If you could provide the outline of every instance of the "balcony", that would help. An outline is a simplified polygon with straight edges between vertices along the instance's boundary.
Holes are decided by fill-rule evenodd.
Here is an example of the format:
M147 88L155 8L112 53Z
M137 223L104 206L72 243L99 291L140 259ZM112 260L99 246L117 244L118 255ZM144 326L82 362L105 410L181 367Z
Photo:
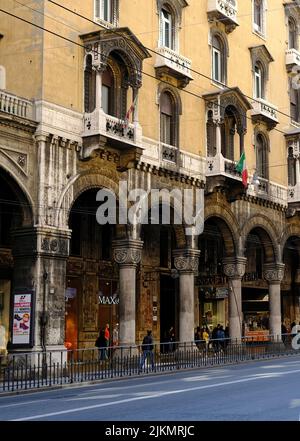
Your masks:
M227 33L232 31L239 25L237 17L238 10L237 9L237 0L208 0L207 13L209 21L218 20L225 24L226 29Z
M286 63L287 71L290 72L292 71L293 67L298 66L300 66L300 53L295 49L289 49L287 50L286 51Z
M296 204L298 205L300 201L300 185L296 185L294 186L289 186L288 189L288 203L291 204Z
M249 184L247 191L247 195L257 197L274 203L282 206L286 207L288 203L288 191L286 187L280 185L263 178L258 177L259 185ZM251 176L250 181L251 183Z
M180 150L176 147L156 141L152 139L143 137L143 152L140 161L153 167L166 169L201 181L205 181L206 160L204 157Z
M178 87L185 87L193 78L191 74L191 62L190 60L175 52L171 49L166 47L161 47L156 49L157 54L156 57L155 70L156 68L156 75L159 79L166 75L170 75L176 78L179 82Z
M216 176L222 175L223 176L241 181L242 181L241 175L236 169L237 162L224 158L222 154L215 155L217 156L207 158L207 172L206 170L207 177Z
M253 108L251 112L252 119L254 123L259 122L265 122L267 125L269 130L275 128L278 123L277 114L277 108L263 99L257 99L251 103Z
M33 103L30 101L7 92L3 90L0 90L0 112L2 112L22 118L33 120Z
M137 123L132 124L132 123L127 124L125 121L106 114L101 110L97 110L92 113L84 113L84 129L83 134L84 142L83 157L87 157L94 149L99 148L99 144L103 143L104 144L108 143L112 147L125 151L133 147L141 147L142 136L141 135L142 131L140 125Z

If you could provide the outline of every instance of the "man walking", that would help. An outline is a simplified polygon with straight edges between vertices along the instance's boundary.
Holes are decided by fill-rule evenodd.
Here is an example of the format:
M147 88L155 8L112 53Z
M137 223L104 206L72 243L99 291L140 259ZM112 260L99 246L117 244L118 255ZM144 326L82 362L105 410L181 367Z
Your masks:
M140 365L140 369L139 369L141 372L144 366L145 360L150 358L152 369L153 371L154 369L154 363L153 344L152 331L148 330L146 335L143 340L142 347L142 355Z

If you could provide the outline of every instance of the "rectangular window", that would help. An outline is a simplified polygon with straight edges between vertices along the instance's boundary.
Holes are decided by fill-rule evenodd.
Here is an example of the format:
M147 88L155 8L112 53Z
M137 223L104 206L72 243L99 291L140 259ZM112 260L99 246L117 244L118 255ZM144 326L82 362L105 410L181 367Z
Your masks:
M297 122L299 122L299 97L298 90L297 90L292 87L290 89L290 108L291 120Z
M101 19L110 23L112 23L112 0L95 0L95 18Z
M162 27L162 45L171 49L173 49L172 34L172 18L170 13L163 9L162 9L161 13Z
M164 144L172 145L172 139L171 132L172 134L171 121L172 117L161 112L161 142L166 143Z
M261 34L264 34L264 25L265 17L264 0L253 0L253 30Z
M219 82L223 81L222 80L221 75L221 53L218 49L214 48L213 49L213 80Z
M262 82L261 73L256 71L255 74L255 98L262 98Z

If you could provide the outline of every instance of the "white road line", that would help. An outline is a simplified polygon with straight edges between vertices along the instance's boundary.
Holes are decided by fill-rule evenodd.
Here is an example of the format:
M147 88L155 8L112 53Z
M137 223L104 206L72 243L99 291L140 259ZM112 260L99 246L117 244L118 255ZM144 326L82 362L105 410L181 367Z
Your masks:
M124 394L115 394L113 395L96 395L84 397L78 397L68 398L63 399L63 401L69 401L86 400L108 399L115 398L122 396Z
M0 408L4 408L18 406L22 406L35 403L34 404L47 401L50 401L50 399L43 399L41 400L35 400L24 402L15 403L11 404L1 405Z
M233 376L234 375L226 375L215 377L213 377L206 375L202 376L188 377L181 379L181 381L188 382L206 381L218 380L220 379L229 378Z
M262 377L251 377L253 378L248 378L209 385L200 386L186 389L182 389L159 393L149 396L137 397L114 401L112 402L82 407L66 410L42 414L35 415L23 418L13 419L9 421L26 421L39 419L49 417L67 414L88 410L105 407L137 401L178 394L193 391L213 388L225 386L235 384L248 382L255 381L266 378ZM300 370L295 371L288 371L284 374L300 372Z

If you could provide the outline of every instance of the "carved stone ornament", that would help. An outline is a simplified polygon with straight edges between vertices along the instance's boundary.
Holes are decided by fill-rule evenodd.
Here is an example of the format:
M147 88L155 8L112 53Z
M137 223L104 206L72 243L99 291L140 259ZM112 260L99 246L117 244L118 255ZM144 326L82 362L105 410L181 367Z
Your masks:
M271 284L273 283L276 284L281 283L284 277L284 272L285 264L274 263L272 264L268 264L264 265L264 271L263 276L266 281Z
M247 259L242 257L237 258L233 257L235 258L227 258L223 259L223 269L224 275L225 275L230 279L242 279L245 273L246 263Z
M122 240L113 242L113 257L116 263L123 265L136 266L140 263L142 254L142 250L143 242L138 240Z
M179 272L184 273L196 273L198 270L199 262L200 250L186 249L184 250L178 250L174 251L174 263L175 267Z

